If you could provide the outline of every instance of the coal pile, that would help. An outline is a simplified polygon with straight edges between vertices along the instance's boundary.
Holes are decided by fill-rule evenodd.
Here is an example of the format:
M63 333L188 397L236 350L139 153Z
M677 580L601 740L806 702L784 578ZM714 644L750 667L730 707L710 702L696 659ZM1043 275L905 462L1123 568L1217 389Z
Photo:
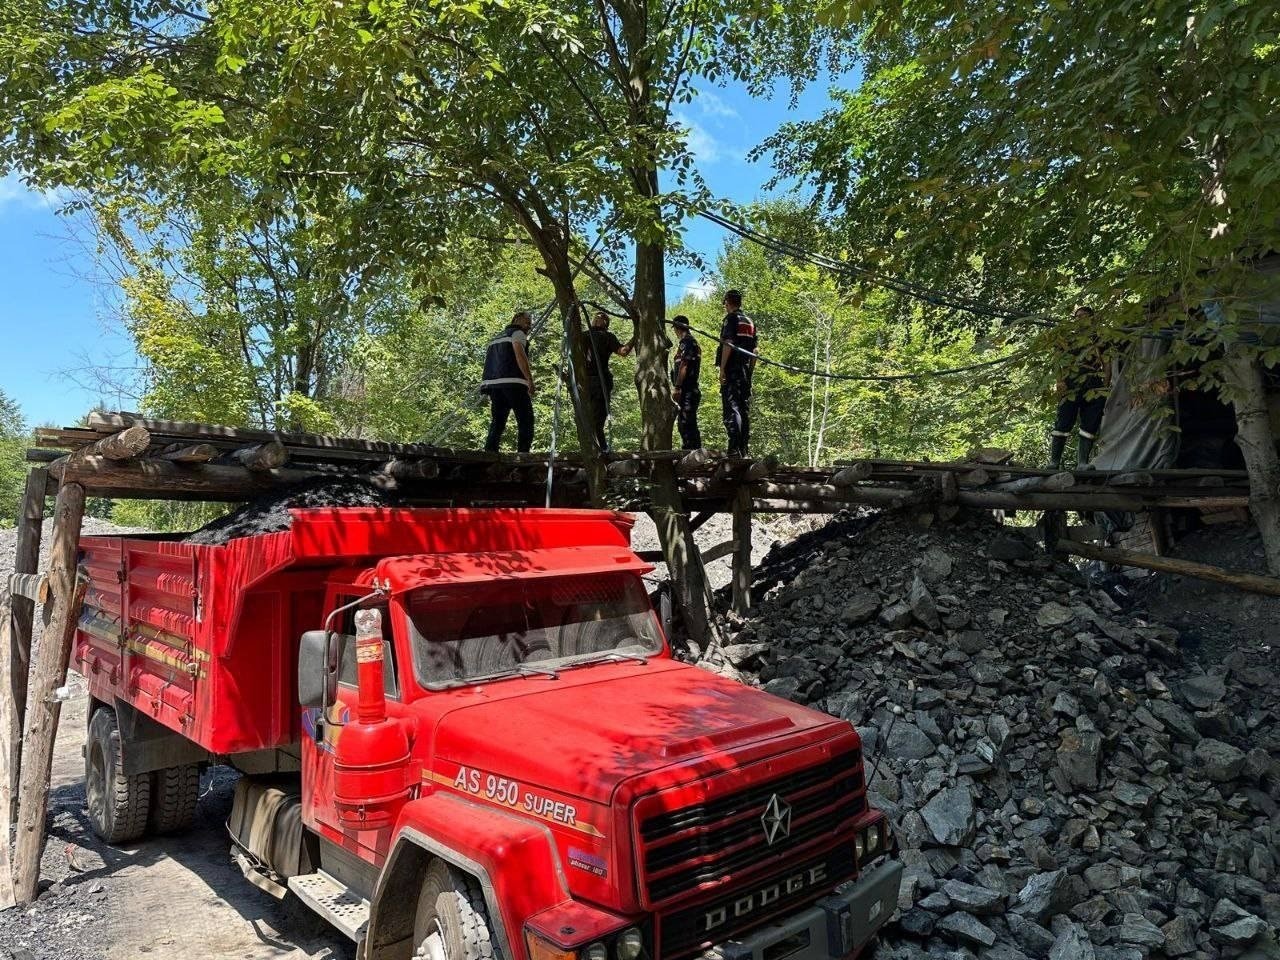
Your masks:
M186 542L210 545L223 544L233 539L258 534L284 531L290 528L289 509L306 508L374 506L392 507L401 505L401 498L366 481L360 480L326 478L275 491L249 502L238 509L205 525L185 538Z
M902 515L838 522L774 551L757 576L756 606L746 618L730 620L726 672L849 720L863 735L872 800L894 822L906 870L899 914L878 946L877 959L1124 960L1280 956L1274 933L1280 921L1280 686L1274 650L1255 643L1217 662L1197 663L1180 648L1178 632L1121 607L1072 567L1053 561L1019 531L962 513L946 524Z

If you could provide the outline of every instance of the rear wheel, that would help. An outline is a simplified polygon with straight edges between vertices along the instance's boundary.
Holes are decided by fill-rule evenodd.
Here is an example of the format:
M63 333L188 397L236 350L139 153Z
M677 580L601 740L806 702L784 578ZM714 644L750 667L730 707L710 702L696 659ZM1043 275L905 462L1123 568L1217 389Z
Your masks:
M88 811L91 825L96 835L109 844L126 843L140 838L147 828L151 791L151 774L126 776L123 771L121 739L115 714L110 708L101 708L93 716L89 725L85 756L86 764L85 778Z
M415 927L415 960L501 960L482 891L475 879L438 860L428 869L419 896Z
M198 764L185 764L156 771L149 820L150 830L155 833L164 834L185 830L194 820L199 795L200 769Z

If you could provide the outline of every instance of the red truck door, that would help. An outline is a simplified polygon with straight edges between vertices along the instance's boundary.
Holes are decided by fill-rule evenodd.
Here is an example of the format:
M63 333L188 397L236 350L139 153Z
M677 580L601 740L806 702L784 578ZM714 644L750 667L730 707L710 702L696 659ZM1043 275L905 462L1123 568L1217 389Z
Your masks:
M338 633L339 657L339 674L335 702L329 706L318 739L315 732L320 708L306 708L303 715L302 738L304 812L313 828L330 839L348 846L352 841L378 855L385 853L388 830L351 831L340 825L334 800L333 777L334 752L345 725L354 714L357 699L354 614L354 607L339 615L334 626ZM384 605L382 619L384 634L385 691L390 713L400 714L401 697L389 610ZM340 590L331 593L325 605L328 611L360 599L364 591L355 588L349 592Z

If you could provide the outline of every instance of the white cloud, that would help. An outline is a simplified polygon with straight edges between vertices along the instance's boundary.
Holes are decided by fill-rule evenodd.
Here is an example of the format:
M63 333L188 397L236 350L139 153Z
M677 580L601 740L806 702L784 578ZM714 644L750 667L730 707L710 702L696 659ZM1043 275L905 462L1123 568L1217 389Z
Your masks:
M740 117L739 112L713 91L706 90L700 90L697 95L696 102L704 117L715 118L736 119Z
M709 164L717 163L721 157L721 147L718 141L704 127L684 116L677 115L676 122L685 130L688 148L698 162Z
M17 171L11 171L0 178L0 211L10 208L31 210L42 209L55 209L65 203L65 198L59 190L44 191L34 190L25 184Z
M717 288L715 284L709 280L705 279L700 280L690 283L684 285L687 294L694 299L701 301L709 300L716 292Z

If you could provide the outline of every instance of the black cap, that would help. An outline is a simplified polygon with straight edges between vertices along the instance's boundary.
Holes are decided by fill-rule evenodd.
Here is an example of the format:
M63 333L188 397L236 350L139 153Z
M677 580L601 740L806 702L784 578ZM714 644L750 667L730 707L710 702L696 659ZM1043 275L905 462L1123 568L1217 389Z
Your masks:
M671 322L672 327L679 329L689 330L689 321L686 315L677 315Z
M724 295L724 299L732 303L740 306L742 302L742 294L740 290L734 289L728 289Z

